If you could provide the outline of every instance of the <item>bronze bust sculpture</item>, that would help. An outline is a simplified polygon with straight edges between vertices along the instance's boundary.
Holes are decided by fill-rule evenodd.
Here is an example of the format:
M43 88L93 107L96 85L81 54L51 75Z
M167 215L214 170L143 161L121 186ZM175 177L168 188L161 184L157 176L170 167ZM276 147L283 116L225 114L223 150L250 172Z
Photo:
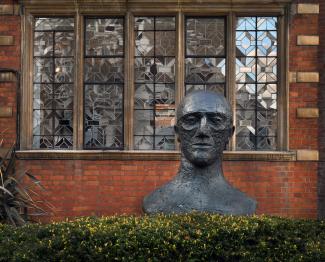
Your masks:
M143 209L145 213L184 213L194 211L198 211L224 214L243 215L249 215L254 213L256 208L256 201L237 189L231 186L224 178L222 168L222 154L225 147L233 133L234 129L232 122L232 112L229 103L223 96L213 92L205 91L197 91L186 96L180 104L177 110L175 130L179 140L181 149L181 162L179 171L174 179L145 197L143 203Z

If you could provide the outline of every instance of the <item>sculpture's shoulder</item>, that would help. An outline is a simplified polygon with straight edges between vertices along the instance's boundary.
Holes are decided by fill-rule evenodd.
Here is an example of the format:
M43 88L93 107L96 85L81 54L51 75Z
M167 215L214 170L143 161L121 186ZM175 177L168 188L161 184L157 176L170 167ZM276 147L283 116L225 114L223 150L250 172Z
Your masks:
M143 209L145 213L185 213L193 211L199 211L223 214L244 215L249 215L254 214L256 207L256 201L237 189L225 182L219 183L201 183L198 181L179 179L176 178L153 192L144 198L143 205Z
M176 184L174 180L172 180L172 181L168 183L157 189L150 194L145 197L143 201L143 210L144 212L149 214L158 213L176 213L177 205L181 202L179 189L177 184Z

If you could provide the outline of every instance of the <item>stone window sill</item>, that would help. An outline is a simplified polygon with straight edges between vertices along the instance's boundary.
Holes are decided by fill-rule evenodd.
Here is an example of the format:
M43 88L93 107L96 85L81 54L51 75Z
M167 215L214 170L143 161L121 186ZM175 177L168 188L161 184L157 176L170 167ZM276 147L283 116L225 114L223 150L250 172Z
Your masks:
M65 160L128 160L157 161L180 160L180 152L176 151L118 151L96 150L19 150L17 154L18 159L27 160L41 160L43 159L56 160L60 159ZM261 152L241 151L224 151L224 161L296 161L296 151L265 151Z

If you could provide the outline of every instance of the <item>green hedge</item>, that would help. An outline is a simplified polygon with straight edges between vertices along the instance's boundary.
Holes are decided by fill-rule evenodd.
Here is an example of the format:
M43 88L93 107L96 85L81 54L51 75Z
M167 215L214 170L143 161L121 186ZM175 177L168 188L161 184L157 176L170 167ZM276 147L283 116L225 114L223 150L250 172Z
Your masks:
M115 260L124 261L278 261L325 261L325 221L305 220L293 220L281 218L260 216L244 217L223 216L206 214L191 214L187 215L130 217L118 216L99 218L81 218L71 222L63 222L44 225L32 224L16 229L7 225L0 225L0 261L111 261Z

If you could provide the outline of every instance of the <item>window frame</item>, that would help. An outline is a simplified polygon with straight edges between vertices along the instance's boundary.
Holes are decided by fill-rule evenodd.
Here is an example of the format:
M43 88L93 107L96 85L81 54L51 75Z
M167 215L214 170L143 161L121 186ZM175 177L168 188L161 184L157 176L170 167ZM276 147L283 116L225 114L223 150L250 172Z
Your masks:
M289 41L288 36L290 0L280 0L267 4L260 4L258 0L251 0L252 4L241 5L240 0L231 1L227 0L222 1L211 0L206 3L195 3L198 1L172 1L166 2L162 0L157 0L157 7L153 8L150 0L134 0L127 4L123 1L112 3L105 0L100 7L93 0L84 1L76 6L73 0L67 0L59 7L49 0L38 0L31 3L25 0L24 13L22 19L22 54L28 54L22 56L22 86L21 99L22 103L20 132L21 150L32 150L33 123L33 38L34 34L33 25L34 17L74 17L75 25L75 57L73 113L73 150L93 150L88 148L84 149L83 139L84 135L84 124L83 120L84 112L84 84L83 77L84 57L84 22L87 17L96 17L123 16L125 24L124 35L125 50L124 67L125 78L124 83L124 148L122 152L133 151L133 135L134 55L134 16L176 16L176 74L175 84L176 88L175 101L176 106L185 94L185 86L184 82L185 72L184 62L185 56L185 17L225 17L226 30L226 40L227 45L226 52L226 93L235 113L235 88L228 88L231 86L235 87L235 63L236 55L235 35L236 17L243 16L277 16L279 24L278 39L278 73L279 81L278 102L278 124L277 151L236 151L234 146L236 137L234 134L229 144L229 151L245 153L258 155L289 151L289 146L288 81L289 74L288 67L288 51ZM168 152L178 152L180 146L176 143L176 151ZM234 114L234 126L237 121ZM116 150L110 150L106 152L113 152ZM62 150L56 150L59 154Z

